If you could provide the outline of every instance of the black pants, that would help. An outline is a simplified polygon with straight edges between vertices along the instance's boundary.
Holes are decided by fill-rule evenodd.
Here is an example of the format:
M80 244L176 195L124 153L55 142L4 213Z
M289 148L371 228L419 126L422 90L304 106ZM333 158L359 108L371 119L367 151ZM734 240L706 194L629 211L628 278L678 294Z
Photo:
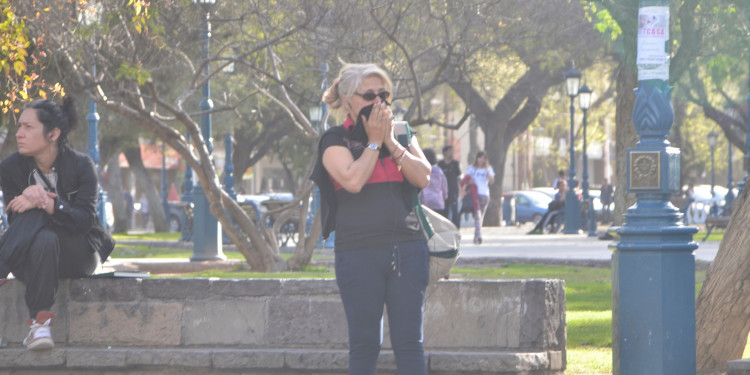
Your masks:
M16 278L23 282L26 288L25 299L31 319L35 318L39 311L50 309L54 303L60 279L85 277L93 273L99 263L99 255L90 247L83 234L60 227L50 222L43 211L34 209L16 216L4 235L0 240L0 277L6 277L8 272L12 272Z

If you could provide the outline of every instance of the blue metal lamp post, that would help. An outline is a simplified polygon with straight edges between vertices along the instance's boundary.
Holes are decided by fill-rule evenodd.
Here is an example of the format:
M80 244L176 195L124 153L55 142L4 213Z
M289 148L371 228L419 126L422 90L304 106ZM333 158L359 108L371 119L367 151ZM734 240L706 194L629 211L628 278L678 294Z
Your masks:
M588 203L588 225L589 229L588 237L597 237L596 228L596 217L593 205L593 200L590 195L589 188L588 162L587 151L587 112L590 107L591 99L593 91L585 84L579 89L579 106L583 113L583 148L582 152L583 168L582 178L583 198Z
M712 131L707 135L707 141L710 148L711 166L711 196L714 197L715 195L715 150L717 146L718 140L718 134Z
M581 73L577 71L573 65L569 71L565 73L566 87L567 94L570 98L570 160L568 189L565 201L565 225L564 234L578 234L581 227L580 202L576 192L577 182L575 179L575 148L574 115L575 111L574 104L574 98L578 95Z
M167 198L168 194L167 190L166 175L166 161L165 146L165 142L162 142L162 151L161 149L162 156L161 179L161 191L162 205L166 219L169 224L170 221L170 211Z
M667 139L674 118L670 98L672 88L668 86L669 72L669 2L665 0L641 0L638 18L652 21L639 25L637 65L638 69L638 82L633 113L633 123L640 140L627 154L628 192L636 194L637 203L628 209L623 226L614 229L621 239L609 245L614 251L612 265L613 327L613 373L619 375L666 374L696 375L695 296L695 260L693 252L698 246L692 237L699 229L683 225L681 212L670 203L670 196L680 191L680 149L672 147Z
M88 124L88 146L87 153L96 166L98 180L97 189L98 193L97 210L97 214L100 222L106 230L108 227L108 223L106 219L106 206L107 196L101 186L101 169L99 165L100 159L98 136L98 124L100 117L97 111L97 106L96 102L90 99L89 102L89 111L86 117ZM102 6L97 1L92 1L87 4L87 9L80 13L80 22L87 26L93 25L99 22L101 16ZM92 61L92 77L96 81L97 69L93 53L91 53Z
M194 202L193 239L193 254L190 259L192 261L225 260L226 256L222 252L222 245L220 223L211 215L208 202L203 187L199 184L194 188L193 197ZM210 83L207 79L202 89L203 98L200 103L200 108L203 114L201 118L201 132L207 146L209 154L213 152L211 110L213 106L210 96ZM202 57L205 63L203 73L206 77L210 74L209 49L211 32L209 19L211 6L215 4L216 0L192 0L192 2L200 5L203 12L203 36Z
M237 200L237 195L234 189L235 180L234 175L234 167L232 159L232 150L233 138L230 132L228 132L225 137L225 152L224 177L224 189L232 199Z

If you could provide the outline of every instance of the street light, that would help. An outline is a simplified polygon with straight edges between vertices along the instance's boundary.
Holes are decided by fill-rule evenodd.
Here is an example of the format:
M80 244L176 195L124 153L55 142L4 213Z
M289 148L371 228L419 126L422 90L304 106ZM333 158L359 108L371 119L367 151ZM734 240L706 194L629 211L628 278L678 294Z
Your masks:
M96 166L98 179L97 189L98 193L97 210L97 214L101 224L106 229L108 225L106 218L106 206L107 196L100 184L101 178L100 158L98 138L98 124L100 117L97 111L97 104L93 99L89 99L89 112L86 117L88 124L88 146L87 153L93 161ZM95 25L100 21L103 9L102 4L96 1L89 1L86 6L79 14L79 21L87 27ZM89 50L89 54L92 59L91 67L92 81L96 82L96 60L93 52ZM89 89L90 94L94 89Z
M570 160L568 189L565 201L565 228L564 233L569 234L577 234L581 226L580 217L580 202L575 191L577 184L575 177L575 170L574 166L575 162L574 139L575 139L574 128L574 98L578 95L581 73L576 70L573 64L569 71L565 73L566 87L567 94L570 98Z
M209 206L203 187L199 184L194 187L193 198L194 206L193 229L193 254L190 259L192 261L225 260L226 256L222 252L222 245L220 224L210 213ZM212 126L211 110L213 106L210 96L210 80L207 77L202 89L202 99L200 103L201 117L201 132L206 144L209 155L213 153ZM204 63L203 76L208 77L210 73L209 53L211 32L210 17L210 10L217 0L190 0L201 7L203 28L202 33L202 59Z
M714 190L715 184L715 180L714 155L718 140L718 134L712 131L707 135L707 141L710 148L711 156L711 193L712 197L715 195Z
M583 112L583 148L582 152L583 164L582 184L583 190L583 199L588 202L589 237L596 237L596 219L593 204L593 200L590 195L589 189L587 147L587 112L590 107L593 90L592 90L585 84L579 89L579 106Z

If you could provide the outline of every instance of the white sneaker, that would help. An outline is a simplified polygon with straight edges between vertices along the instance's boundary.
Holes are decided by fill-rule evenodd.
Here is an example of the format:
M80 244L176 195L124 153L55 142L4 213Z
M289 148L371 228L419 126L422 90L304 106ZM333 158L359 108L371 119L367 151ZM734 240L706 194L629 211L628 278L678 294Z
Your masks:
M54 348L54 343L51 336L50 327L54 320L54 314L48 311L42 311L38 313L36 320L29 321L30 327L29 333L23 343L30 350L39 350Z

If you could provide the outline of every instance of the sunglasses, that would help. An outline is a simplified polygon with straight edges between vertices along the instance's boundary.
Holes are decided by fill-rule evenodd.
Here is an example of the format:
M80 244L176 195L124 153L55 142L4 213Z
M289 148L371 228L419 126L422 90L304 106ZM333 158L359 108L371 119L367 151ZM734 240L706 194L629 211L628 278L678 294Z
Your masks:
M375 99L376 97L380 97L381 100L387 104L389 104L387 100L390 96L390 92L386 90L384 90L377 93L377 94L372 91L368 91L364 93L357 93L355 92L354 94L363 98L363 99L367 101L371 101Z

